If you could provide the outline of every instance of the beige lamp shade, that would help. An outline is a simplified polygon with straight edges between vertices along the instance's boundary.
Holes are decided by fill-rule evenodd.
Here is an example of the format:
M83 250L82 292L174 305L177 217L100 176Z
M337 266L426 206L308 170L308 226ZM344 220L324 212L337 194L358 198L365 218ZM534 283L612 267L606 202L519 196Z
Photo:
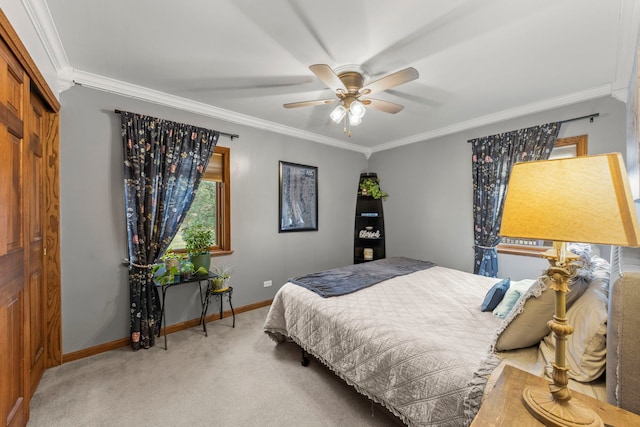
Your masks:
M586 156L564 159L518 163L513 167L505 200L500 235L519 238L549 240L561 242L578 242L627 246L640 246L640 237L637 216L623 160L619 153Z

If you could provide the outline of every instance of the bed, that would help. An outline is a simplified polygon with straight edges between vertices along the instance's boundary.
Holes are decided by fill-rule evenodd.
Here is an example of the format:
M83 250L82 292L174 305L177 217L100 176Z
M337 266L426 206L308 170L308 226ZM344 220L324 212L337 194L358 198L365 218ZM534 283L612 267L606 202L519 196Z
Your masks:
M549 365L549 351L553 354L553 342L546 329L546 313L537 322L533 320L550 309L553 314L553 298L542 278L534 279L525 286L515 282L511 293L505 293L504 280L479 276L426 262L401 258L392 258L318 273L290 280L277 292L264 324L264 331L278 343L292 341L325 365L359 392L385 407L409 426L458 426L470 424L504 365L511 364L538 375L545 375ZM636 331L640 328L640 317L625 307L640 307L640 253L637 249L613 248L611 264L581 247L581 269L570 294L574 294L568 313L580 325L568 356L572 370L570 387L635 412L640 411L640 381L634 354L639 347ZM337 283L339 288L346 286L341 295L326 297L328 284ZM510 307L502 318L493 315L499 305L508 302ZM354 290L348 286L351 280L361 282L364 275L362 289ZM494 310L481 311L481 306L488 301ZM512 297L517 285L521 285L516 299ZM503 294L496 307L496 294ZM320 289L312 288L320 282Z

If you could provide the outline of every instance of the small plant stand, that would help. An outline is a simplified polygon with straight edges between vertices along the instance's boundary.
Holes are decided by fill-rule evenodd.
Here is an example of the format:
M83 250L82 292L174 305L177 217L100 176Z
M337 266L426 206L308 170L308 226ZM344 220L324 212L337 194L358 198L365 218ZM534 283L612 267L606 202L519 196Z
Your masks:
M220 302L220 319L224 318L223 317L223 296L227 295L228 302L231 310L233 320L232 327L235 328L235 313L232 304L232 299L233 287L229 286L225 288L217 290L214 287L213 280L209 280L205 296L205 302L203 305L202 314L201 312L200 322L203 326L203 330L206 336L208 336L206 325L206 315L210 302L211 298L214 298Z

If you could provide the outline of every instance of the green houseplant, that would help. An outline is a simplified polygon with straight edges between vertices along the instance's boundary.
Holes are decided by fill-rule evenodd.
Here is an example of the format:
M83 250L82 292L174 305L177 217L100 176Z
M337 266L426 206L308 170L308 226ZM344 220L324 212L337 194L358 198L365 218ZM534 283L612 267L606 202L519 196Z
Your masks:
M209 247L214 244L213 231L212 229L201 226L193 226L185 229L183 233L183 238L186 245L186 250L193 265L196 271L201 267L205 268L208 271L210 267L211 260Z
M180 266L180 272L181 276L184 280L192 278L191 277L195 271L193 263L188 259L185 259L181 261Z
M153 264L152 271L154 275L154 279L158 284L164 285L176 282L180 280L182 271L181 270L182 255L174 252L170 248L160 257L162 263ZM163 269L160 274L156 274L162 267Z
M161 260L165 263L167 271L174 267L178 267L180 263L182 256L179 254L174 253L171 249L170 249L166 251L164 255L162 255Z
M223 265L219 265L214 267L212 272L217 276L215 278L211 279L213 284L213 291L219 291L224 290L228 287L227 283L231 275L231 268Z
M159 263L161 264L154 264L152 268L152 273L154 276L154 281L159 284L164 286L165 285L175 283L180 280L180 273L177 266L168 267L166 264ZM160 274L156 275L157 271L165 265L165 270Z
M366 178L361 181L359 186L360 188L361 195L370 196L376 199L387 197L388 195L387 193L381 190L378 181L374 179L370 178Z

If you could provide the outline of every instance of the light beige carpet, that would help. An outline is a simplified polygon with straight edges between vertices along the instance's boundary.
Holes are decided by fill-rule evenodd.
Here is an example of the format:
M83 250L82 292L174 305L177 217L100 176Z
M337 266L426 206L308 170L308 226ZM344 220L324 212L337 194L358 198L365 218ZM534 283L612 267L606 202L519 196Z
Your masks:
M168 335L168 351L164 350L162 336L152 349L133 352L127 347L65 364L46 371L32 399L29 427L70 426L379 426L402 425L399 419L355 391L312 357L309 367L302 367L300 349L293 342L277 345L264 334L262 328L268 307L236 315L236 328L231 328L231 317L206 324L210 336L204 337L201 326Z

